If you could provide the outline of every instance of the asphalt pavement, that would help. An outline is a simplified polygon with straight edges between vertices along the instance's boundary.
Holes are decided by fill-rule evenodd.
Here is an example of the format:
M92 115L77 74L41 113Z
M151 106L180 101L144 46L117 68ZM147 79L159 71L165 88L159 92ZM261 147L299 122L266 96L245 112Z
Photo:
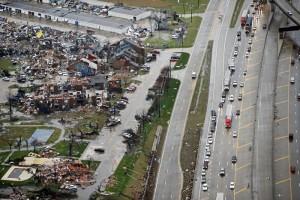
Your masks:
M164 145L161 158L159 159L160 163L159 171L158 172L154 194L154 199L160 200L167 199L180 199L182 186L183 177L180 164L180 155L181 143L183 136L190 103L192 98L193 91L195 87L196 83L191 77L192 72L194 71L199 74L201 65L211 32L213 30L212 27L218 15L215 11L221 1L215 0L211 0L203 17L195 42L186 71L184 78L179 89L173 110L170 121Z

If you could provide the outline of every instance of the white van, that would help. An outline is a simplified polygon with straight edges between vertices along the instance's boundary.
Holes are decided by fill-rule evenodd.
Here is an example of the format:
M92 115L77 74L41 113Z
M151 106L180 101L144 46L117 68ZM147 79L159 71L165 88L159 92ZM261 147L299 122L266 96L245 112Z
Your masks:
M192 74L192 79L196 79L197 75L196 72L193 71Z

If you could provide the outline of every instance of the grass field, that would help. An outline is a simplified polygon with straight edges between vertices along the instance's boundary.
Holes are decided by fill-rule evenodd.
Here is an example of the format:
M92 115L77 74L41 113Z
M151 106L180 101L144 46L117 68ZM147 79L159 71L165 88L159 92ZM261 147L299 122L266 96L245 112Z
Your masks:
M145 41L145 44L149 44L151 46L158 48L162 48L163 46L167 46L167 48L178 48L185 47L183 48L192 47L193 45L198 32L198 30L200 26L202 18L197 16L195 18L194 16L192 21L191 23L190 18L185 18L184 21L186 22L187 26L187 32L183 40L183 44L182 42L176 42L176 40L172 39L171 38L171 33L170 31L170 36L168 40L166 40L162 38L156 36L147 38Z
M232 16L230 24L230 28L233 28L236 24L238 18L242 7L244 3L244 0L237 0L236 4L235 5L234 11Z
M90 169L90 170L95 171L96 171L96 170L100 164L101 162L100 161L88 160L81 160L82 163L88 165Z
M69 141L61 141L52 147L58 152L60 156L69 156ZM74 142L73 144L72 157L77 157L77 158L81 156L81 155L84 151L88 144L88 142L83 142L77 141L79 142Z
M0 155L0 164L4 162L7 157L10 153L11 152L1 152Z
M24 157L25 157L31 152L33 151L15 151L15 153L14 151L10 157L9 156L9 161L12 161L17 163L18 162L22 161Z
M57 140L58 140L61 134L61 130L57 128L53 128L55 129L54 133L50 136L47 142L47 144L49 144L53 143Z
M194 13L195 12L199 13L204 12L206 8L209 1L210 0L180 0L180 3L178 3L178 0L104 0L106 1L116 3L122 3L129 6L143 7L147 7L160 8L175 11L178 13L190 13L190 12L191 6Z
M170 82L170 89L164 93L164 94L161 98L161 117L155 116L151 123L146 123L143 133L143 139L140 144L139 148L134 152L129 154L125 154L117 169L114 174L115 180L115 184L107 188L108 191L116 193L114 195L107 198L108 199L137 199L137 194L143 190L141 186L144 182L144 176L146 172L148 163L149 156L151 151L157 128L159 125L163 126L165 131L169 121L175 100L180 83L178 80L172 79Z
M3 71L1 70L11 71L15 69L13 66L12 62L11 61L11 60L5 58L1 58L0 61L0 70Z
M180 58L176 63L174 67L174 70L179 70L185 68L187 63L188 63L188 62L190 55L189 53L183 52L182 51Z

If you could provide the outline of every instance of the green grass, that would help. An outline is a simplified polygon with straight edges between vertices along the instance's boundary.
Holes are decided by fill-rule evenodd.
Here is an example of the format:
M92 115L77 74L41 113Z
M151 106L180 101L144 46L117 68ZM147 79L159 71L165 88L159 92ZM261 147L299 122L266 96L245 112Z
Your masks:
M195 166L191 163L195 163L197 159L197 155L199 147L199 142L202 132L202 128L204 123L207 106L208 100L209 88L210 76L210 72L212 53L213 42L209 41L205 56L205 58L201 68L201 72L198 77L192 100L190 107L187 123L186 124L184 138L183 138L180 161L183 172L183 190L181 199L190 199L192 194L192 189Z
M174 67L174 70L179 70L185 68L188 62L190 55L189 53L183 52L182 51L180 58L176 63Z
M7 171L10 167L11 166L1 165L0 166L0 178L1 179ZM1 184L1 180L0 181Z
M58 139L61 132L61 130L56 128L44 126L34 126L32 123L32 126L10 126L6 127L6 131L7 130L5 134L0 135L0 148L5 148L5 149L9 148L9 142L11 142L15 145L20 136L21 138L22 136L22 141L29 139L36 129L55 129L55 131L50 137L47 142L48 143L52 143Z
M16 70L15 69L15 68L12 63L10 59L2 58L0 60L0 70L3 71L5 70L9 72L10 71Z
M114 174L114 184L110 185L106 188L108 192L112 192L115 194L107 199L134 199L134 197L137 193L141 192L142 187L141 186L144 182L144 176L146 172L147 168L149 155L152 149L152 145L155 137L157 126L161 125L166 131L168 124L179 87L180 81L175 79L171 79L169 84L169 89L165 92L161 98L161 115L160 117L156 114L151 123L146 123L145 126L143 133L142 131L143 136L137 149L137 151L131 153L125 154Z
M60 156L69 156L69 141L61 141L52 147L58 152ZM72 157L77 157L77 158L81 156L81 155L84 151L88 144L88 142L84 142L79 141L75 142L74 141L73 146Z
M194 42L198 32L198 30L200 26L202 18L198 16L195 17L194 16L192 22L190 22L190 19L183 19L183 21L185 21L187 25L187 32L185 36L184 35L183 44L182 42L178 42L177 44L176 40L172 39L171 38L171 33L170 31L170 36L168 40L165 40L161 38L157 37L150 37L146 39L144 43L147 44L148 44L153 47L160 48L164 48L162 47L166 46L166 48L179 48L183 47L185 48L192 47L194 44Z
M244 3L244 0L237 0L235 6L233 14L231 20L230 24L230 28L233 28L235 25L239 16L241 9Z
M96 171L96 170L100 164L101 162L100 161L88 160L81 160L82 163L87 165L88 167L89 165L90 170L95 171Z
M11 152L1 152L0 155L0 164L4 162L7 157L10 153Z
M23 161L24 157L26 157L30 152L34 152L32 151L15 151L15 153L14 151L10 157L9 156L9 161L12 161L17 163L21 161Z
M49 138L47 142L47 144L51 144L58 140L61 134L61 129L57 128L53 128L55 129L54 132L53 134L52 132L52 134Z

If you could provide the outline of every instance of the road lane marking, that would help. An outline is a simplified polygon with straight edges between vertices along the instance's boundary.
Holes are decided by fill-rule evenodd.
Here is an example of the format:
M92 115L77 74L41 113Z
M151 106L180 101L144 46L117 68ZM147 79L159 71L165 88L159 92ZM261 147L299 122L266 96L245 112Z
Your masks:
M250 143L244 144L240 146L237 147L238 149L246 147L251 145L251 141Z
M277 86L276 89L281 89L282 88L289 87L289 84L284 84L286 85Z
M279 158L278 158L273 161L275 162L279 162L277 161L288 159L290 157L288 156L284 156Z
M292 187L291 182L290 180L289 188L290 192L290 198L293 199L292 191ZM291 77L291 56L288 58L290 58L289 63L289 77ZM288 102L290 102L290 84L288 84ZM290 122L288 117L288 135L290 132ZM288 103L288 116L289 116L290 116L290 103ZM290 155L290 142L288 142L288 155ZM288 169L290 169L291 165L291 161L289 156L288 161L289 166ZM291 180L291 173L289 173L289 179Z
M288 73L289 71L288 69L287 71L283 71L278 73L279 74Z
M240 111L243 112L249 110L256 107L254 106L256 105L252 105L252 106L247 107Z
M273 121L277 122L288 119L288 117L284 117L276 120Z
M284 101L276 102L275 101L275 105L284 104L282 103L287 103L289 101L287 100L282 100Z
M275 137L274 140L279 140L284 139L289 137L287 136L278 136L280 137Z
M254 124L253 123L252 121L251 123L249 123L241 127L239 127L239 130L242 129L246 128Z
M245 187L241 189L238 191L233 193L236 195L242 192L247 190L247 187Z
M276 185L287 182L288 181L290 181L290 178L288 178L278 181L275 182Z
M243 93L243 97L244 96L258 92L255 90L251 90L253 91L250 91Z
M235 169L237 170L237 171L247 167L251 165L251 163L247 163L247 164L241 166Z
M250 80L258 78L258 75L253 75L248 77L244 80L246 81L250 81Z

